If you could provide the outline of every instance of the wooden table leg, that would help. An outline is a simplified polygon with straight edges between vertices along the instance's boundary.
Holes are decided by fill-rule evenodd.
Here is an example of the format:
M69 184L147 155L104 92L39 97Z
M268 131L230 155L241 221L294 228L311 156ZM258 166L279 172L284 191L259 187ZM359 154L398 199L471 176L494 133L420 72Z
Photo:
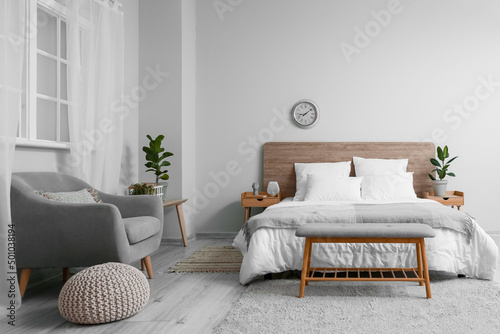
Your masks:
M176 204L176 209L178 217L181 233L184 246L185 247L187 247L187 240L185 227L184 218L182 207L182 204L178 204L177 206Z
M244 222L245 224L250 217L251 213L251 207L245 207L245 213Z

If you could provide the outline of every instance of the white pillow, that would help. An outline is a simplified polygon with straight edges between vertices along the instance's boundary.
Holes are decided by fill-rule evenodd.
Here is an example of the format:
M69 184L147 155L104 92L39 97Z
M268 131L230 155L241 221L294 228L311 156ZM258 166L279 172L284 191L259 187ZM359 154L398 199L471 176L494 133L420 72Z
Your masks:
M406 173L408 159L367 159L359 157L353 157L353 161L355 168L355 172L356 176L379 175L385 175Z
M350 160L345 162L331 163L296 163L294 164L296 176L296 192L293 201L302 201L304 200L307 188L307 174L323 175L324 176L349 177L351 169L351 164Z
M361 185L362 199L369 200L402 200L413 199L417 197L413 187L413 173L403 173L405 174L382 175L378 175L364 176Z
M361 200L361 187L362 177L347 177L323 176L312 174L307 174L307 189L304 201L357 201Z

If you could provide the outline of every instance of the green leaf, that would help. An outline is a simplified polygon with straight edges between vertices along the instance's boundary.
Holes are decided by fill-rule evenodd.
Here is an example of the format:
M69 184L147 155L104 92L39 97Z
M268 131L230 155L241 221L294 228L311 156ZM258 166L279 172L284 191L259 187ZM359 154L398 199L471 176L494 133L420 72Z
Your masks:
M446 175L453 177L457 176L453 173L451 172L446 174Z
M160 179L164 180L168 180L169 179L169 175L167 174L165 174L161 176Z
M172 156L174 155L170 152L164 152L159 159L161 161L168 157Z
M449 147L445 146L443 151L444 159L442 159L443 161L446 157L447 158L449 157L448 148Z
M429 176L432 180L436 180L434 176L430 174L428 174Z
M441 165L435 158L431 158L430 161L433 165L437 167L441 167Z
M447 164L449 164L457 158L459 157L457 156L455 156L455 157L449 160L448 160Z
M159 167L170 166L171 164L171 163L167 161L163 161L159 166Z
M438 146L437 151L437 155L439 160L443 161L444 160L444 156L443 151L441 148L441 147Z

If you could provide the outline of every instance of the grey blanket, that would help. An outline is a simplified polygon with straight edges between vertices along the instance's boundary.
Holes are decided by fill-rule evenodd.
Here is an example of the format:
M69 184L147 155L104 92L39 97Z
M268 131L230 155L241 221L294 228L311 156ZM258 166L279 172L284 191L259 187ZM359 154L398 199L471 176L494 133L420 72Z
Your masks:
M301 224L313 223L419 223L426 224L434 228L448 229L465 234L469 244L475 229L475 224L472 218L466 213L433 203L406 203L384 204L369 204L357 204L335 205L331 206L321 205L278 207L266 210L262 213L251 217L243 227L243 231L248 245L254 232L260 228L297 229Z

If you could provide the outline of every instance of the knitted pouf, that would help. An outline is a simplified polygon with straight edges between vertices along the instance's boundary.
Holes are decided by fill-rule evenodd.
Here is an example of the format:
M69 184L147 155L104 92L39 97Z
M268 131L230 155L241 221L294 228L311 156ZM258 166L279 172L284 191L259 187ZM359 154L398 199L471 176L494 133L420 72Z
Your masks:
M65 284L60 293L58 302L59 310L62 316L69 321L80 324L94 324L107 323L124 319L137 313L147 305L150 295L150 288L147 279L141 271L129 265L118 263L107 263L87 268L71 277Z

